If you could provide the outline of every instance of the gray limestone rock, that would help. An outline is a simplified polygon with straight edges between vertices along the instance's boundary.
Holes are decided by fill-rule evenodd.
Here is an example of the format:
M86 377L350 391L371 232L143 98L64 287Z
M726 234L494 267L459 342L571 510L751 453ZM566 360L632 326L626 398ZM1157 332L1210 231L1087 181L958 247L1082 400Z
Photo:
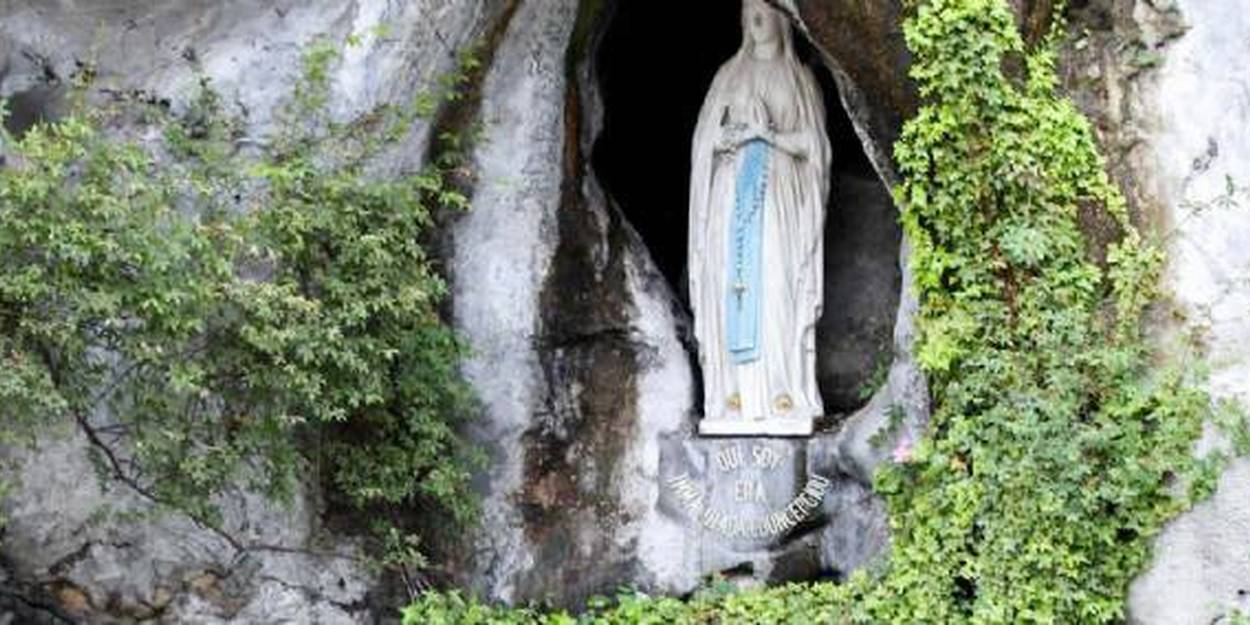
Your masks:
M154 619L171 623L280 622L363 623L370 607L366 596L376 583L363 567L350 539L334 539L323 545L314 540L316 516L303 492L286 508L242 492L227 494L221 502L225 517L222 531L210 531L174 513L161 511L122 485L99 483L88 459L86 437L47 431L38 449L5 449L3 460L15 464L19 488L4 501L4 514L10 519L5 529L2 560L10 592L21 594L25 601L4 606L21 621L44 619L101 622Z
M1125 90L1130 123L1143 137L1142 147L1131 152L1128 161L1168 236L1169 254L1165 285L1180 322L1160 324L1155 333L1165 345L1174 345L1177 335L1197 333L1206 348L1202 355L1210 367L1209 388L1214 398L1250 403L1250 189L1250 15L1238 3L1179 0L1175 2L1139 3L1131 16L1148 39L1159 42L1163 62L1156 71L1144 74L1133 88ZM1228 466L1213 497L1171 523L1156 541L1154 564L1130 588L1130 622L1142 625L1216 624L1237 608L1245 612L1250 591L1250 463L1241 458ZM1225 444L1213 429L1199 446L1198 454Z
M694 433L697 390L688 342L688 317L635 232L599 185L586 159L604 119L593 62L563 58L567 50L592 49L606 24L596 20L573 27L574 4L550 0L520 6L482 88L487 137L475 155L481 178L473 198L475 209L456 223L453 277L456 321L478 351L466 369L484 400L485 415L473 434L491 450L491 468L481 481L487 521L475 535L473 573L465 580L491 598L514 603L543 601L576 606L593 594L611 593L623 585L671 595L692 592L708 574L724 572L745 584L846 574L881 552L885 543L884 509L868 488L873 468L892 450L898 436L918 436L928 412L925 383L909 357L914 295L884 271L887 293L866 294L863 309L888 308L894 328L890 351L896 354L887 379L870 403L835 427L836 433L801 442L739 441L744 445L778 445L791 450L783 467L755 479L719 478L707 465L723 441L699 439ZM770 540L726 540L723 531L698 522L676 496L670 480L685 471L715 509L753 518L783 507L802 490L813 451L823 460L831 492L809 523ZM845 197L871 203L861 214L890 209L878 180L847 180ZM740 489L759 483L766 501L735 502ZM900 428L873 442L895 408L903 416ZM567 41L574 33L591 33L589 42ZM898 239L884 244L900 253Z

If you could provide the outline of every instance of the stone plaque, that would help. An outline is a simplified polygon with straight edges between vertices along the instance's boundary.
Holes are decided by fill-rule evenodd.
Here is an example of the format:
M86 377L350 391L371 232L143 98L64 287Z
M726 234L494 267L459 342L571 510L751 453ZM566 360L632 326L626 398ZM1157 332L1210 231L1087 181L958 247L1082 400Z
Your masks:
M815 517L832 482L824 476L806 474L807 448L805 441L789 441L772 438L731 439L690 441L683 447L684 461L664 463L666 470L662 472L662 503L670 513L684 519L687 525L705 537L734 544L745 550L757 549L784 541L790 534Z

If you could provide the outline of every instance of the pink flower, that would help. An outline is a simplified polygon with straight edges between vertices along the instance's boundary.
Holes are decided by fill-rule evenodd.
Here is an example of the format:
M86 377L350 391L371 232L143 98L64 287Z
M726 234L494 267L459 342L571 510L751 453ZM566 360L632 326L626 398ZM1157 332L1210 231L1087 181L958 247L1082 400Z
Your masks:
M898 440L892 452L892 457L895 463L900 464L904 464L910 462L913 456L913 443L909 435L905 434L898 439Z

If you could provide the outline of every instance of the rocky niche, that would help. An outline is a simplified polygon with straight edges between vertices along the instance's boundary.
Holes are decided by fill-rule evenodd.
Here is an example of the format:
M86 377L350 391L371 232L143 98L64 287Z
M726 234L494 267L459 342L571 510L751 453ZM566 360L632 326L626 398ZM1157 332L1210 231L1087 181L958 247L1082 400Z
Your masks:
M464 581L495 600L579 605L586 597L630 586L653 592L684 595L717 573L745 585L800 579L839 578L877 556L887 540L884 512L869 486L874 465L918 435L927 413L927 390L910 357L912 296L904 273L905 246L886 182L894 179L870 126L875 115L848 74L807 32L796 10L789 10L799 56L814 72L825 99L834 171L825 238L825 301L818 329L818 378L828 415L810 438L704 438L697 434L702 394L686 286L691 138L711 77L741 43L741 5L736 2L680 3L659 14L626 2L551 1L521 4L483 84L483 117L488 133L476 157L482 170L472 212L455 225L454 296L457 322L478 350L465 369L482 395L486 415L473 434L491 450L491 469L481 479L486 521L465 558ZM553 33L569 42L566 48L549 46Z

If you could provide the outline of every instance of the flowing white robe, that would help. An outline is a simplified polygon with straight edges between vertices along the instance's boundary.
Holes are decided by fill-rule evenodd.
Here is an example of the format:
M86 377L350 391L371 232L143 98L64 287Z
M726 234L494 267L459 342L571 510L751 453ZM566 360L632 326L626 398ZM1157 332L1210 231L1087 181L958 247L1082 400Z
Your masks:
M704 416L699 429L710 434L810 434L812 420L824 413L816 378L815 329L823 301L823 239L826 203L829 191L830 148L825 128L825 113L820 91L811 71L796 60L787 37L784 54L772 60L755 59L745 47L718 71L701 110L693 144L690 198L689 288L704 389ZM744 151L718 152L714 149L726 124L750 122L762 102L776 133L797 133L804 141L806 156L800 159L775 147L771 149L762 238L762 299L758 360L736 365L729 355L726 333L726 299L734 280L730 247L737 178Z

